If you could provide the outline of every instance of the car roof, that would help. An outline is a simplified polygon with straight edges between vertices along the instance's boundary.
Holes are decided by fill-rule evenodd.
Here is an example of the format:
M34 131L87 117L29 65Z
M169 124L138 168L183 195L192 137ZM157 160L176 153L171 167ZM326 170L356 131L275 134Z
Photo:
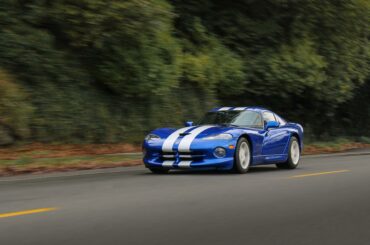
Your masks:
M246 110L261 111L270 111L267 109L262 107L254 106L247 106L243 107L220 107L214 108L209 112L222 111L242 111Z

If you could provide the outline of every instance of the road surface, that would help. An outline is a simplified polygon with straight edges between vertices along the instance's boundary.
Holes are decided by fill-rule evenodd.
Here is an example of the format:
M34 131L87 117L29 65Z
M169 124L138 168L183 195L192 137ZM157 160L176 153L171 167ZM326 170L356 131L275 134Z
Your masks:
M154 175L142 167L37 176L20 176L8 178L0 178L0 245L7 245L38 245L49 244L56 245L133 244L170 245L187 244L231 244L266 244L287 245L316 244L335 245L346 244L366 245L370 244L370 155L338 155L309 157L302 159L299 169L293 170L280 170L272 166L254 167L248 174L242 175L213 172L174 172L167 175Z

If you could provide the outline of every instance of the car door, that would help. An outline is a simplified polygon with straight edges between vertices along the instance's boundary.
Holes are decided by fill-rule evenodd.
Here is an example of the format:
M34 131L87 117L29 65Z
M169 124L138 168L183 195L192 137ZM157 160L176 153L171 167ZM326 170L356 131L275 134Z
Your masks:
M289 132L286 127L283 126L285 125L279 125L279 127L270 129L264 131L264 138L262 146L262 155L264 155L266 160L273 160L280 157L284 153L287 143L289 139ZM273 113L269 111L266 111L262 113L265 125L268 121L274 121L278 122Z

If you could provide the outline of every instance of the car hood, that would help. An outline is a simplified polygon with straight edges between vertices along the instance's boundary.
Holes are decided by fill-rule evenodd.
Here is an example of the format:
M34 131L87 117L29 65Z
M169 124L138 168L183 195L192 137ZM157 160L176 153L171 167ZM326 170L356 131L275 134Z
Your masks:
M223 133L229 133L233 135L234 127L215 125L203 125L199 126L195 126L182 128L178 129L172 128L160 128L153 131L150 133L158 135L160 138L165 139L174 133L179 137L180 136L192 135L192 137L199 139L199 138L203 138L208 136L215 135Z

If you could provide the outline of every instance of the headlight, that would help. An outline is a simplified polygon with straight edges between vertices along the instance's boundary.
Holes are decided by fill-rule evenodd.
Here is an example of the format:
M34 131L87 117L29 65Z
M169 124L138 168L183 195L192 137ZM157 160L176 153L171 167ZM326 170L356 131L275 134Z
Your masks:
M148 134L145 138L146 141L157 140L161 138L157 135L153 134Z
M232 135L231 134L223 133L222 134L214 135L203 138L203 139L208 140L228 140L232 139Z

